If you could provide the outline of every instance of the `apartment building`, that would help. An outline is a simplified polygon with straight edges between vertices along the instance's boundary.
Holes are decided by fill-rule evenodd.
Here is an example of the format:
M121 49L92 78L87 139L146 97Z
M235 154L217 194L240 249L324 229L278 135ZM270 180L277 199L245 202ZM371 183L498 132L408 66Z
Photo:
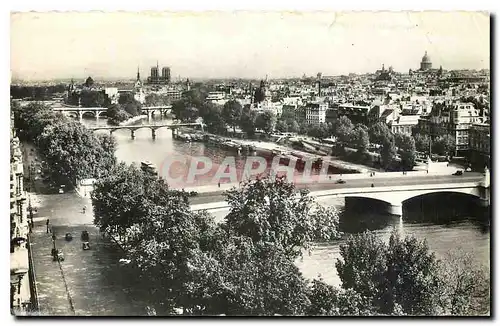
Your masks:
M328 109L328 104L324 103L308 103L305 107L305 120L307 124L312 125L318 125L326 122L326 112Z
M465 155L469 148L469 130L472 124L485 122L485 117L479 115L479 110L475 108L473 103L456 102L449 104L446 103L434 105L430 115L420 118L418 124L418 128L421 132L430 136L433 138L443 134L447 134L451 136L455 139L455 155Z
M416 126L417 126L420 116L416 115L400 115L390 123L390 128L393 133L407 134L411 135L412 133L412 129Z
M469 137L470 161L481 167L490 166L490 154L491 136L490 123L473 123L469 129Z

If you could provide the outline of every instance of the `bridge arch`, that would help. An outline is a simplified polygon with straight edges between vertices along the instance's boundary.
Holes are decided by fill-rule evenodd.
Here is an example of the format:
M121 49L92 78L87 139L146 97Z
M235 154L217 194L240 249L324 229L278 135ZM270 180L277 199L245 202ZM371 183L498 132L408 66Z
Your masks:
M409 196L409 197L402 200L403 205L404 204L416 199L419 199L434 195L460 195L474 199L481 199L482 197L478 188L463 188L459 189L447 189L429 190L424 193L416 195Z
M66 112L62 113L68 117L78 120L79 118L79 113L76 111L64 111Z
M92 111L88 111L82 110L81 113L82 118L89 117L96 118L97 116L96 117L96 112Z
M96 112L96 116L100 118L101 117L106 117L106 118L108 117L107 112L107 110L102 110L104 111L98 111Z

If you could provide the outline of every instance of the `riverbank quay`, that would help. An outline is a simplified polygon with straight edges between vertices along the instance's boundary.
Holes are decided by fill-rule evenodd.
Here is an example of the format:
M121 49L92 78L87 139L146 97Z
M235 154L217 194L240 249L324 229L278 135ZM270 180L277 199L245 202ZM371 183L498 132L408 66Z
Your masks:
M273 156L281 155L285 157L297 159L299 156L303 159L309 159L316 160L321 159L331 167L348 172L359 173L376 172L380 171L379 169L359 164L349 162L341 159L335 156L314 154L303 150L295 149L290 146L282 145L272 142L257 140L252 140L222 136L205 132L204 135L205 142L212 145L222 147L226 149L234 151L236 154L240 155L244 153L248 155L261 155L275 157ZM199 134L200 131L189 128L185 128L192 133Z
M137 316L146 315L146 303L132 293L139 291L135 282L130 282L128 271L118 262L123 256L123 252L112 240L103 236L93 224L93 213L90 199L80 197L73 191L60 194L41 194L40 189L43 185L40 179L33 176L31 191L28 195L35 212L33 218L33 227L31 236L31 248L35 279L38 296L38 315L47 316ZM31 151L32 146L27 145L24 152L26 159L24 163L28 166L37 160L36 150ZM56 236L55 247L63 253L64 261L54 262L50 253L54 246L52 235ZM90 236L91 250L83 250L80 237L82 231L87 231ZM72 241L65 240L66 234L72 234ZM49 233L46 224L49 219Z

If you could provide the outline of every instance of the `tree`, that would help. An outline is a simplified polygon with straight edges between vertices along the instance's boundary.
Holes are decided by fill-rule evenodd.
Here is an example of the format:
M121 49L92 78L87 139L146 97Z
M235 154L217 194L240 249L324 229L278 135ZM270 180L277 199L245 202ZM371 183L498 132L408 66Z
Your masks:
M131 244L127 255L132 265L140 271L142 280L149 291L149 300L160 314L171 314L174 308L181 308L184 314L197 314L204 309L199 305L207 305L206 301L211 301L210 292L211 285L214 281L212 272L217 261L203 252L200 247L200 225L198 225L197 213L191 211L186 196L174 191L164 191L167 200L160 204L156 202L154 198L147 196L147 205L143 205L147 210L141 215L138 223L130 227L128 235L131 239Z
M334 239L339 236L338 229L338 213L334 210L318 210L312 199L303 191L297 193L293 184L288 182L282 176L275 179L270 178L254 180L244 183L240 188L227 191L227 201L230 206L230 212L225 218L228 228L238 235L250 237L254 243L260 242L273 243L289 257L295 258L301 253L300 249L308 247L319 238L325 240ZM325 222L330 220L331 225Z
M328 132L327 128L325 124L320 124L318 125L314 125L310 127L307 133L309 136L320 139L326 138L328 136Z
M224 133L226 130L226 126L224 122L224 116L221 108L217 106L209 104L207 104L203 106L204 108L204 112L202 116L204 122L207 126L207 130L210 132L220 134Z
M390 169L393 164L395 160L397 151L394 142L395 141L385 140L383 144L382 143L381 158L382 167L387 170L388 169Z
M393 231L390 238L386 254L386 263L387 269L385 273L385 292L383 297L384 303L380 308L382 313L392 313L397 304L405 314L414 315L434 315L441 312L439 304L441 292L441 281L439 278L439 265L434 253L431 253L425 241L418 241L415 237L409 236L402 238L398 231Z
M242 112L242 107L240 103L238 101L234 100L229 100L231 101L226 102L223 107L222 112L224 119L225 122L229 125L233 127L233 132L235 132L236 125L237 125L241 118Z
M359 153L365 153L368 151L369 141L369 137L368 133L365 128L358 126L356 126L354 130L353 130L351 134L353 139L352 140L355 146Z
M414 138L407 134L395 134L395 141L397 147L398 147L401 159L401 167L405 170L412 170L416 163L416 155L415 142Z
M319 316L368 316L376 314L376 312L370 302L366 297L363 297L358 293L350 289L345 290L336 288L325 283L321 280L314 279L310 288L309 295L310 305L306 315Z
M207 311L208 314L245 315L264 315L271 316L276 314L285 315L303 315L309 305L307 283L293 261L273 244L263 242L255 243L248 237L234 235L224 242L215 256L219 262L217 287L207 293L215 299L211 311Z
M107 123L111 125L117 125L121 122L126 120L130 118L130 114L129 114L123 110L122 110L120 106L116 104L112 104L114 105L109 106L107 110L107 114L108 118Z
M388 245L377 239L374 235L366 233L360 235L352 236L341 248L342 260L338 259L336 264L344 289L349 289L363 297L369 299L376 312L384 314L432 315L441 313L440 302L440 295L442 284L439 275L439 262L431 252L425 242L420 242L416 238L408 236L403 239L395 229L391 234Z
M88 87L92 87L94 85L94 81L90 76L86 79L85 84L85 86Z
M79 123L72 121L66 121L62 120L47 126L39 137L38 144L38 149L43 153L51 179L58 180L63 184L70 186L74 186L78 180L98 177L107 173L117 161L114 155L116 146L113 140L97 136L92 132Z
M295 133L298 133L300 131L300 127L297 121L293 120L294 121L289 122L288 127L288 131Z
M127 229L137 222L141 216L140 213L145 194L144 185L146 176L136 165L126 165L123 161L113 168L109 175L96 181L92 194L92 202L94 213L94 224L99 227L101 231L108 231L122 236L126 234Z
M126 92L124 93L120 93L118 100L118 103L123 106L130 103L135 103L136 99L135 101L134 95L130 92Z
M465 315L486 315L490 313L490 285L489 274L487 268L481 264L478 265L473 259L472 254L464 252L461 247L446 254L441 265L441 269L440 276L443 281L444 289L441 296L442 300L442 304L447 314L464 316Z
M350 143L351 139L351 134L354 128L354 126L348 117L344 116L342 116L336 121L335 130L335 134L338 139L341 143L346 144Z
M146 106L156 106L169 105L171 101L170 100L167 96L161 95L157 93L150 93L146 95L145 100Z
M199 117L200 117L199 110L202 106L202 104L194 104L198 102L188 98L183 98L172 103L172 112L178 120L189 122L194 121Z
M383 291L384 273L386 269L385 262L385 256L386 248L383 242L377 238L374 233L366 232L359 235L351 236L347 239L346 243L340 246L340 252L342 259L337 260L336 265L337 271L342 283L342 288L347 289L351 289L362 296L370 299L372 305L376 305L376 302L381 299Z
M265 133L269 135L274 130L276 122L276 117L272 112L268 111L265 111L256 116L255 124L256 128L263 130Z
M416 134L414 137L416 150L420 152L426 153L429 151L430 147L430 139L427 135L423 134Z
M448 155L452 154L455 148L455 140L452 136L448 135L444 135L440 136L432 142L432 152L437 154L440 155Z
M105 107L107 103L107 101L106 97L103 92L99 91L91 90L83 90L80 94L80 103L82 107Z
M20 139L32 142L38 141L40 136L45 128L58 120L63 118L62 114L57 114L48 107L38 102L34 102L26 106L21 106L17 103L13 103L11 108L14 114L14 124L18 131Z
M131 116L136 116L141 114L141 106L139 102L135 101L136 102L128 103L123 105L123 110Z
M369 137L371 142L377 144L382 144L387 141L390 141L393 137L392 133L386 124L382 122L378 122L376 123L370 127L369 132Z
M276 130L279 132L287 132L288 130L288 125L285 121L280 119L280 120L277 121L276 126Z
M257 114L256 112L248 108L245 108L242 113L242 115L240 119L240 124L239 124L242 130L252 137L255 133L256 126Z

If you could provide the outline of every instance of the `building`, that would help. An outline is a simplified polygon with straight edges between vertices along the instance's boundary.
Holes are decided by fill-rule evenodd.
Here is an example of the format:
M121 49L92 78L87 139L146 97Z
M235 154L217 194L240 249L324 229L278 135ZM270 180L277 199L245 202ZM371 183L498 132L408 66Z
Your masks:
M326 112L328 108L328 104L324 103L308 103L305 107L305 120L306 124L311 125L319 125L326 122Z
M168 82L166 83L170 83L171 78L170 69L169 67L163 67L162 70L162 78Z
M171 79L170 78L171 73L169 67L163 67L162 70L162 74L160 77L159 73L159 69L158 62L156 66L151 68L151 74L147 79L147 84L154 85L163 85L170 84Z
M423 71L427 71L432 69L432 63L429 56L428 57L427 50L422 58L420 65L420 70Z
M273 102L268 100L264 100L266 101L251 104L250 108L255 111L260 113L265 111L273 113L276 117L280 117L282 115L283 111L283 104L279 102Z
M225 92L217 91L213 92L209 92L207 95L206 100L207 101L214 104L220 105L224 105L228 100Z
M119 92L117 87L107 87L103 89L105 95L108 99L111 104L117 104L118 102L119 96Z
M167 89L162 91L161 93L165 94L168 99L172 101L180 100L182 96L182 91L178 90L180 89L172 88L167 88Z
M455 155L466 155L469 149L469 130L473 123L483 123L487 117L479 115L479 110L474 107L474 104L470 103L457 102L452 104L442 103L435 103L430 115L421 117L418 123L418 130L422 133L429 135L433 139L446 133L455 139Z
M480 168L484 168L486 166L490 167L490 152L491 138L490 123L473 123L469 130L469 157L471 164Z
M31 268L29 262L29 254L28 250L29 242L29 228L25 205L26 199L23 183L23 179L24 175L22 157L19 140L15 134L15 130L11 129L10 156L10 299L12 312L17 315L23 315L35 308L32 300L30 284L30 274Z
M416 115L400 115L389 124L390 128L393 133L407 134L411 135L412 133L413 128L417 126L420 116Z
M345 116L349 118L354 124L359 123L368 125L368 115L370 111L370 105L357 105L349 103L343 103L345 104L340 104L337 110L337 117Z

